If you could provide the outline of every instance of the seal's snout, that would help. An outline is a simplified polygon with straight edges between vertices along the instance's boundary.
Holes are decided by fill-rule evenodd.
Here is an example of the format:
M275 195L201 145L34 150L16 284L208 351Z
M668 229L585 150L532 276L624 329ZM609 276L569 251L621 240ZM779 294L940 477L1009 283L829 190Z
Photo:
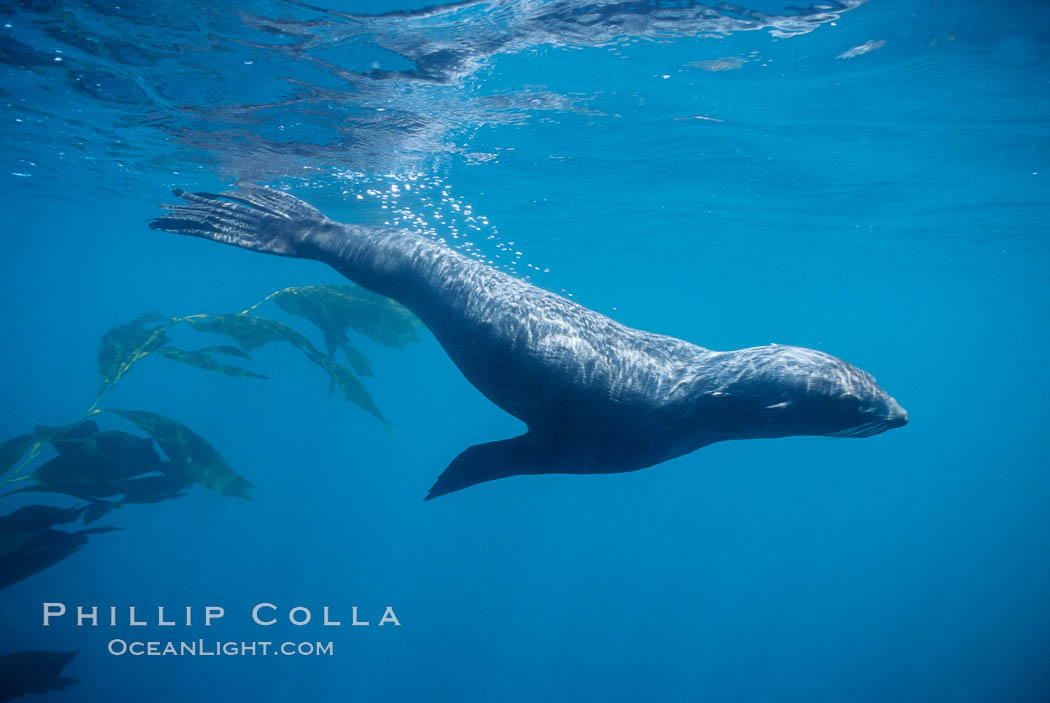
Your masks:
M887 420L888 425L892 428L901 427L908 423L908 415L907 411L891 398Z

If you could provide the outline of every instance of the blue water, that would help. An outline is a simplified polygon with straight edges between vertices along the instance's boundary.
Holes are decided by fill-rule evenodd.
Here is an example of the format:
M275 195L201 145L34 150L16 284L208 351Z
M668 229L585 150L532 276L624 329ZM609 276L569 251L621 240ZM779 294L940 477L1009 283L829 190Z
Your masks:
M435 237L628 324L723 350L774 342L820 348L868 370L910 412L910 425L866 440L794 439L721 443L644 471L618 475L511 477L423 503L433 479L466 446L519 434L521 426L469 386L430 335L402 352L355 339L377 368L367 386L396 432L337 396L326 396L326 378L291 348L264 347L249 364L271 381L223 377L156 358L140 362L105 403L168 414L195 429L256 486L254 502L227 498L198 487L182 500L123 508L102 521L125 530L97 536L72 558L0 592L0 650L79 650L66 672L82 682L45 700L644 701L1047 701L1050 696L1050 455L1047 445L1050 334L1050 9L1043 2L847 2L805 12L764 1L756 11L705 8L695 3L484 2L379 17L351 16L287 2L144 3L112 1L0 3L2 304L0 439L78 418L96 396L96 342L107 329L153 309L168 315L237 311L283 286L343 282L322 264L264 256L146 229L173 186L206 191L243 180L285 187L340 221L400 224ZM105 650L113 638L333 641L332 657L113 657ZM41 627L41 602L109 606L225 606L227 617L212 627L75 627L69 618ZM315 623L258 628L249 618L256 602L312 608ZM342 2L344 14L420 9L420 2ZM77 503L45 495L3 499L2 514L29 502ZM402 626L376 626L386 605L394 608ZM343 628L316 624L326 604ZM353 605L372 627L349 627Z

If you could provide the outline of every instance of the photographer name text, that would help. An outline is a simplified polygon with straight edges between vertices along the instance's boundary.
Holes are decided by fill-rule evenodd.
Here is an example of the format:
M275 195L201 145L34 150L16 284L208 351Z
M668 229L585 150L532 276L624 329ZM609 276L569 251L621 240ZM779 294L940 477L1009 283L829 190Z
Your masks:
M212 627L226 617L226 608L217 605L172 607L160 606L145 608L134 606L67 605L60 602L43 602L43 627L49 627L58 622L72 622L77 627L192 627L197 626ZM357 606L351 606L345 616L329 605L311 609L305 606L296 606L284 609L272 603L260 601L250 609L250 620L257 626L268 627L283 622L300 627L312 624L324 627L341 627L345 624L352 627L388 626L402 626L392 606L385 606L381 613L377 609L368 613Z

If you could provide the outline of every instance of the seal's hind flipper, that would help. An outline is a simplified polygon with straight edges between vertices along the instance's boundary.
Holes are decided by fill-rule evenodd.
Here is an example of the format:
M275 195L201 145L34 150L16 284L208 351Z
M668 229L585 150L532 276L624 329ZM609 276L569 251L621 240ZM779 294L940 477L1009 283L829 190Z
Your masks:
M246 186L238 190L217 194L204 192L192 193L177 189L172 192L188 204L162 205L169 213L148 223L151 229L205 238L252 250L292 257L304 256L301 245L308 233L333 223L315 208L284 192L258 186Z
M529 433L514 438L472 446L458 455L449 466L439 477L424 499L429 500L479 483L516 475L541 473L545 462L546 448Z

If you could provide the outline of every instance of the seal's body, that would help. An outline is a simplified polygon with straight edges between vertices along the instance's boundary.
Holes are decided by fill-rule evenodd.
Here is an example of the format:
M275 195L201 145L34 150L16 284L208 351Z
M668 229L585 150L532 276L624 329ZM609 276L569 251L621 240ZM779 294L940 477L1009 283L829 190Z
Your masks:
M444 245L406 231L335 223L307 204L281 191L251 187L223 194L175 192L190 204L167 207L170 213L150 223L152 228L207 238L253 250L324 261L360 285L398 301L424 321L467 379L490 400L528 425L529 431L520 437L471 447L457 457L433 486L427 499L481 482L511 475L550 473L615 473L639 469L679 456L716 441L798 435L867 436L907 423L907 414L866 372L816 350L774 345L724 352L711 351L681 340L625 327L605 316L462 255Z

